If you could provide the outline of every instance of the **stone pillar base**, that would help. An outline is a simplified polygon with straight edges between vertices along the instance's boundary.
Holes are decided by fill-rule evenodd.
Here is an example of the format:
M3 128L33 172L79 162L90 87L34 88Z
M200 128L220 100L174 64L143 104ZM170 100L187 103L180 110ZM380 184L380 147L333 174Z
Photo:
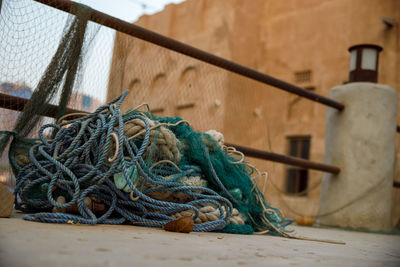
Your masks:
M398 104L398 96L395 90L387 86L371 83L353 83L333 88L330 93L331 98L345 104L345 109L341 112L331 108L327 108L326 121L325 162L342 168L340 174L336 175L324 173L322 182L319 224L364 230L383 231L391 230L391 199L394 174L396 131Z

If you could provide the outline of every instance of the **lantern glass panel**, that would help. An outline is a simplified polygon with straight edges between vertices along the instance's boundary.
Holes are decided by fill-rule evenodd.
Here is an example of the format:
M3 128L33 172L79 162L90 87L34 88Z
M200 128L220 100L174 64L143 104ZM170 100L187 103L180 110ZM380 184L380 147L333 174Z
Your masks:
M376 69L377 51L376 49L368 48L363 48L362 53L362 55L361 68L365 70L371 70L375 71Z
M352 71L356 69L356 64L357 54L357 50L352 50L350 56L350 71Z

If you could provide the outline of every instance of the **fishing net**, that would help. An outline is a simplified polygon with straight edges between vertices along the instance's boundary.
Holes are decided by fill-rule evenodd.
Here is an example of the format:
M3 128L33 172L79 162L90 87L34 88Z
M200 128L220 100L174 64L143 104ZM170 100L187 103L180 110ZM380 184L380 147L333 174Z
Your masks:
M0 25L0 35L2 39L0 43L0 99L1 103L0 114L0 129L8 131L1 134L0 145L0 151L8 150L10 135L36 137L40 126L51 121L50 117L41 117L45 115L55 117L63 115L68 108L83 111L92 111L104 102L105 98L112 51L98 44L108 45L112 44L113 31L87 21L89 9L76 4L74 12L80 15L76 17L32 1L24 0L9 0L1 2ZM0 164L0 177L12 186L16 182L10 174L7 153L2 153ZM94 65L92 58L96 58L96 73L88 76L88 65ZM31 99L25 106L23 99ZM99 88L96 93L88 88ZM103 57L109 55L109 60ZM51 108L48 104L56 105ZM23 111L21 114L15 110Z
M55 124L46 124L39 132L39 140L30 140L30 146L24 143L25 150L16 151L12 145L10 158L17 176L16 197L17 210L41 212L24 216L28 220L61 223L81 223L94 224L101 223L118 224L127 222L152 227L162 227L171 220L189 213L195 222L193 231L221 231L233 233L251 234L255 231L286 236L285 226L290 222L282 218L280 211L269 206L265 201L255 182L255 177L261 174L251 165L245 162L243 156L239 159L233 157L236 151L226 147L215 137L215 133L203 134L195 131L179 117L160 117L134 109L123 115L119 109L127 93L106 105L99 108L93 113L72 121L62 122L63 117ZM46 128L56 129L52 138L44 137L43 133ZM89 202L99 202L105 206L102 210L96 210ZM74 205L80 215L70 214L73 210L65 211ZM96 216L95 212L100 212L102 216Z
M91 9L79 4L73 5L73 17L31 1L11 0L2 2L0 32L4 39L21 42L19 50L12 44L2 43L2 88L8 86L19 95L26 89L29 100L17 118L9 119L1 140L2 150L11 142L8 155L16 180L17 208L26 212L37 212L24 218L44 222L101 223L130 223L147 226L162 227L171 220L191 215L195 223L194 231L223 231L237 233L267 232L286 236L285 226L289 223L278 210L268 205L256 182L263 175L237 151L224 145L222 135L216 131L224 131L226 108L236 115L237 130L248 139L255 138L257 130L246 126L260 115L261 110L254 110L253 119L242 115L241 108L257 96L259 86L235 76L228 81L227 77L233 75L184 56L161 50L158 58L141 58L142 65L127 60L130 52L134 54L147 49L148 44L121 34L116 34L114 50L106 49L103 40L108 40L114 33L88 21ZM217 87L232 86L231 94L254 85L253 92L239 102L233 101L221 109L221 103L227 96ZM39 20L46 37L57 39L50 42L45 38L39 43L29 44L29 36L36 35L34 30L27 29L25 20ZM169 77L162 71L167 68L177 69L178 88L168 81ZM55 104L59 107L52 115L58 122L40 116L49 113L49 104ZM64 117L69 108L94 112ZM101 87L108 88L108 104L104 105L105 93L97 102L92 100L103 92ZM27 76L20 76L7 64L15 64L16 69L26 68ZM31 10L30 16L17 16L23 10ZM150 109L143 111L143 106L136 107L143 102L149 103ZM21 47L27 51L25 60L21 60ZM124 87L131 90L129 97L124 93L120 96ZM6 106L10 108L19 103L10 101ZM203 103L205 95L212 103ZM45 24L42 16L49 16ZM33 66L38 69L33 75Z

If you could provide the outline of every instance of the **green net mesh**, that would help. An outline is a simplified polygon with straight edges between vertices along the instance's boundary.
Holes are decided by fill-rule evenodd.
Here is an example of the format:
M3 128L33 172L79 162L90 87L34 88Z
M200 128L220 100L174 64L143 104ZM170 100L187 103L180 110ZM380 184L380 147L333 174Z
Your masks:
M247 225L242 226L236 225L227 226L223 231L237 233L252 233L254 227L254 231L263 231L268 229L275 234L281 234L284 228L279 225L285 225L284 218L277 209L273 208L266 203L263 195L259 190L255 182L251 180L251 174L252 170L247 168L246 164L231 164L239 161L237 159L227 156L215 139L209 135L194 131L191 127L185 124L181 124L173 128L173 131L176 136L183 144L183 157L181 164L186 165L186 164L199 166L208 179L210 187L216 191L221 195L228 198L241 213L246 216ZM153 120L163 123L168 123L175 124L183 119L176 117L158 117L151 114L146 114ZM221 185L211 178L215 175L219 178L223 185L228 190L229 196L221 189ZM270 228L276 226L275 230ZM270 225L265 222L270 221ZM156 150L151 153L157 153Z

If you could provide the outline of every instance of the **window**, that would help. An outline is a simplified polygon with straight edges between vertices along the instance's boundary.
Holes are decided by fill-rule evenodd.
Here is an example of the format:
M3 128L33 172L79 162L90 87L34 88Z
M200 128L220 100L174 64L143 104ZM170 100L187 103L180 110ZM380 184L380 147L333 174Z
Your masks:
M92 103L91 104L92 100L91 97L87 95L83 95L82 102L82 106L85 108L90 108Z
M311 70L307 70L305 71L295 72L295 82L298 83L306 83L311 82L312 71Z
M290 194L297 193L301 192L307 189L308 183L308 170L297 167L291 166L287 166L286 188L286 192ZM299 157L305 159L309 159L310 146L311 138L307 136L308 137L288 137L288 147L290 156Z

